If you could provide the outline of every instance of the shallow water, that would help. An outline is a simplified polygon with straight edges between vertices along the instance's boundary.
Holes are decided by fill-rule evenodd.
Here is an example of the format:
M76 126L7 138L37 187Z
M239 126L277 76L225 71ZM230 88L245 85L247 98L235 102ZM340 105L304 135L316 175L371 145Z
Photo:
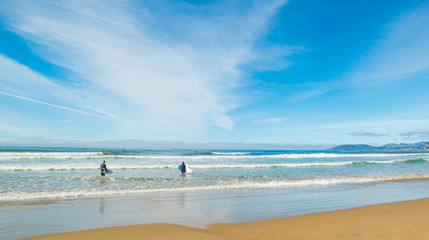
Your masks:
M374 204L424 198L429 196L429 180L420 180L418 181L397 181L377 183L358 183L358 184L311 186L304 188L282 188L238 189L201 191L148 193L105 197L81 198L67 200L21 201L0 205L0 239L12 239L45 234L117 226L153 223L169 223L201 228L205 228L208 224L219 223L252 221L276 218L281 218L311 213L350 208Z
M208 151L199 152L182 150L162 151L132 150L105 150L104 154L98 149L1 149L0 154L0 202L24 200L56 199L137 194L152 192L184 192L223 189L276 188L305 187L319 185L327 185L350 184L385 181L425 179L429 177L429 152L356 153L316 151ZM100 178L98 167L103 160L114 173ZM193 174L183 175L179 174L177 167L183 161L193 170Z

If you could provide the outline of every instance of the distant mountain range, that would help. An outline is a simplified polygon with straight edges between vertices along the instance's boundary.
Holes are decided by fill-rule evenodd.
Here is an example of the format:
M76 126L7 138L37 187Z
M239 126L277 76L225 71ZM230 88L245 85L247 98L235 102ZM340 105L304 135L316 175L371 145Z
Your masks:
M419 142L417 143L412 143L408 144L402 143L399 144L393 143L388 144L378 147L362 144L340 145L326 150L337 151L414 151L429 150L429 142Z

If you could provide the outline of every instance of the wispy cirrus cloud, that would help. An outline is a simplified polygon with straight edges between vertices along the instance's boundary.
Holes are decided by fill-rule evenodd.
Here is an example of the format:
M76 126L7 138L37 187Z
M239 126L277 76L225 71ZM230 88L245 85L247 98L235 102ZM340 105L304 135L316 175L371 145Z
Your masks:
M353 73L352 82L360 84L380 84L392 81L396 81L416 73L429 69L429 30L427 27L429 24L429 16L427 13L429 10L429 4L425 3L419 7L403 14L399 16L386 26L386 32L383 36L369 51L367 55L361 59L361 67L356 69Z
M92 99L96 94L87 96L91 90L80 87L75 87L71 88L67 86L56 83L56 79L52 79L43 75L20 63L4 55L0 54L0 77L1 81L0 88L0 95L15 98L45 105L64 110L71 111L95 117L121 119L121 118L108 112L104 112L99 110L95 111L91 108L85 106L91 106ZM74 108L70 106L75 106Z
M255 1L238 8L228 1L209 7L181 3L118 1L42 1L34 2L17 0L0 5L0 13L7 28L29 41L35 53L51 63L69 70L74 75L69 75L67 80L60 83L54 79L38 78L45 81L39 85L51 86L34 92L26 90L27 82L20 82L21 75L1 86L4 92L32 99L46 98L45 92L49 92L48 100L38 100L48 103L59 101L66 104L68 108L103 116L109 116L122 127L133 129L136 135L176 131L190 132L204 125L215 125L227 129L232 129L234 124L227 112L240 105L240 100L235 97L234 91L240 84L240 78L246 65L259 66L262 70L285 68L288 64L284 57L295 52L290 47L276 47L276 52L266 45L262 51L258 43L263 37L269 27L269 20L287 1L283 0L263 1ZM11 69L0 69L6 75L10 73ZM279 64L266 64L268 59ZM60 93L51 89L61 89ZM52 103L61 106L65 105Z
M406 80L410 76L429 70L429 27L429 3L426 3L414 9L403 13L386 25L380 38L368 49L366 53L360 56L356 56L356 63L352 65L350 69L342 73L338 76L328 81L310 83L304 86L297 88L297 94L293 94L290 98L290 102L296 102L305 101L336 90L358 88L390 83L390 82Z
M255 123L261 124L259 123L266 124L278 124L282 123L287 119L281 118L270 118L266 119L261 119L253 121Z
M82 114L88 115L90 116L104 118L103 116L97 115L93 113L87 112L80 110L68 107L58 105L49 103L34 99L26 97L16 95L8 93L2 92L0 92L0 95L16 98L24 100L41 104L57 108L69 111L76 112Z

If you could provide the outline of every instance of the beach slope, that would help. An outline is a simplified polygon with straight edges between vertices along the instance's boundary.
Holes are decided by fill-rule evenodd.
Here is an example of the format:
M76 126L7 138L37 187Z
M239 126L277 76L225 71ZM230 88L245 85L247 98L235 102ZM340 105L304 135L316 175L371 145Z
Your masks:
M151 224L108 228L65 233L26 238L27 239L101 239L101 238L130 240L135 239L184 239L191 240L202 239L215 240L244 239L248 240L265 239L277 240L284 239L324 239L328 240L337 239L429 239L429 199L416 200L384 204L313 214L281 219L273 219L255 222L211 225L206 229L200 229L168 224Z

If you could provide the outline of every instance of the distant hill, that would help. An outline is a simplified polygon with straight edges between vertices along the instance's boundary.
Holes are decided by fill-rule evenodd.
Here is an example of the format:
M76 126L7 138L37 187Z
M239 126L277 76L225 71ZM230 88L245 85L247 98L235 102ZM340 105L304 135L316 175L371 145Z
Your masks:
M417 143L412 143L408 144L402 143L399 144L393 143L388 144L378 147L362 144L340 145L326 150L335 151L412 151L429 150L429 142L419 142Z
M331 150L336 151L336 150L343 151L373 151L378 150L378 148L373 146L362 144L356 144L354 145L340 145L329 149L327 150Z

